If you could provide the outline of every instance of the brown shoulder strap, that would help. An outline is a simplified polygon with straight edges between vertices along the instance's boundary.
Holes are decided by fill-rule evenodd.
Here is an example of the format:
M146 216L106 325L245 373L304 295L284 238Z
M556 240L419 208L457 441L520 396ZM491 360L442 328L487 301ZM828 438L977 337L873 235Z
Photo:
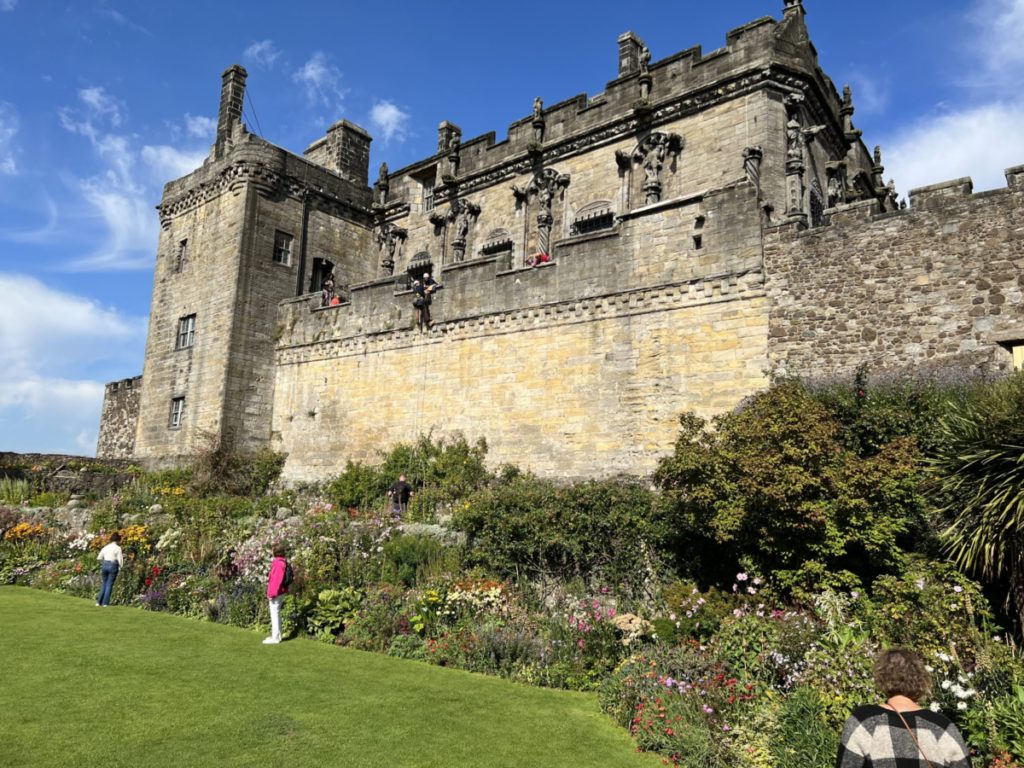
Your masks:
M899 711L892 709L892 710L900 719L910 735L921 756L929 768L933 768L932 764L928 759L920 745L913 731L903 716Z

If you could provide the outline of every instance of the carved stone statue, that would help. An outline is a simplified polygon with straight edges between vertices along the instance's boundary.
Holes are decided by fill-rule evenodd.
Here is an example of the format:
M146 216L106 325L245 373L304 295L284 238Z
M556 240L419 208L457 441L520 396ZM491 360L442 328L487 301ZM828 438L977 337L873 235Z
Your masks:
M633 161L641 165L645 175L643 186L646 204L658 203L661 199L662 185L661 176L666 158L669 154L675 155L679 153L683 146L683 138L675 134L656 132L651 134L642 141L632 155Z
M827 183L827 207L832 208L841 203L843 194L842 186L837 174L831 174Z
M802 161L803 157L802 140L802 127L799 121L793 116L787 123L786 127L787 143L787 160Z
M534 142L539 143L543 141L546 122L543 115L543 101L539 96L534 98L533 107L533 113L532 124L534 136Z
M453 261L458 262L463 261L466 251L468 235L473 219L478 216L481 210L479 206L463 199L452 212L454 228L454 237L452 243Z
M541 253L550 254L551 233L553 222L553 208L554 198L558 191L568 186L570 182L570 175L562 174L552 168L548 168L538 172L525 188L514 185L510 187L518 202L525 202L531 197L536 198L538 205L538 210L536 219L538 228L538 248Z
M539 96L535 98L533 104L533 116L534 120L542 118L543 104L542 100Z
M382 255L380 266L384 277L393 276L395 265L397 260L396 253L398 249L399 242L405 240L407 236L407 230L388 223L381 223L375 236Z
M640 47L639 58L639 70L641 75L645 75L649 74L649 65L651 58L651 53L649 49L646 45Z
M382 162L379 171L378 179L375 184L375 202L382 206L386 204L389 190L388 167L386 162Z

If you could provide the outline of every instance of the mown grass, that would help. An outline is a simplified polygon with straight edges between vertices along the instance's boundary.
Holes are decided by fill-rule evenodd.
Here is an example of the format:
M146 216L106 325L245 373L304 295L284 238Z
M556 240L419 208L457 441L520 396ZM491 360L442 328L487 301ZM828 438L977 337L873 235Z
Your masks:
M628 735L600 713L594 696L514 684L498 679L304 641L264 647L258 633L129 608L98 609L89 601L22 588L4 587L0 589L0 735L0 763L7 768L197 766L299 766L483 768L506 766L604 768L660 765L657 757L637 754Z

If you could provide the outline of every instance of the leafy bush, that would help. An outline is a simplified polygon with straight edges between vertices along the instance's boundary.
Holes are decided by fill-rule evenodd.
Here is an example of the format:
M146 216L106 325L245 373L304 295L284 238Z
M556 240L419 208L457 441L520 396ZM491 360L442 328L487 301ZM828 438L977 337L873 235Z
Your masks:
M235 449L231 435L221 438L214 435L207 435L203 446L195 452L192 461L189 489L194 493L203 496L219 494L229 494L256 497L264 494L278 478L286 460L286 455L264 448L254 452L243 452Z
M318 639L333 642L343 630L346 624L356 616L363 600L363 595L351 587L340 589L330 589L322 590L317 594L315 602L308 612L307 623L312 634Z
M802 685L790 693L782 703L778 717L778 733L772 744L773 765L779 768L822 768L833 765L839 746L838 731L825 720L822 699L816 689Z
M401 535L386 542L383 546L384 563L383 580L398 585L413 587L423 579L437 574L438 567L445 562L446 547L435 539L425 536Z
M564 580L583 579L593 588L611 588L628 595L642 595L659 569L657 554L668 534L665 524L655 513L652 493L637 481L624 479L586 482L563 487L528 474L497 483L474 495L455 510L453 525L468 535L467 559L504 577L526 577Z
M961 568L987 581L1007 585L1006 604L1015 611L1018 626L1024 626L1024 371L974 392L967 402L955 408L941 423L943 438L930 465L938 486L937 494L944 503L943 511L951 521L943 536L950 553Z
M896 571L903 562L901 538L923 516L923 501L919 495L918 451L912 438L897 438L880 446L875 456L863 457L842 445L840 425L799 381L783 379L747 401L743 409L714 418L711 428L694 415L684 415L674 453L660 462L655 478L663 489L662 508L676 524L679 557L701 581L724 584L744 565L774 577L784 586L806 597L824 586L857 586L881 573Z

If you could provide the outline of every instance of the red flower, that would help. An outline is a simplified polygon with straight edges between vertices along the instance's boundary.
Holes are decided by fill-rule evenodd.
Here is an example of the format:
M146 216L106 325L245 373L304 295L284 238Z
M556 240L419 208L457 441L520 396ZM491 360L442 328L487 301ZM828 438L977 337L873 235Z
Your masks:
M153 581L152 578L146 578L145 580L145 584L146 586L150 586L151 585Z
M155 565L152 569L152 573L155 577L156 576L160 574L160 568L156 566Z

